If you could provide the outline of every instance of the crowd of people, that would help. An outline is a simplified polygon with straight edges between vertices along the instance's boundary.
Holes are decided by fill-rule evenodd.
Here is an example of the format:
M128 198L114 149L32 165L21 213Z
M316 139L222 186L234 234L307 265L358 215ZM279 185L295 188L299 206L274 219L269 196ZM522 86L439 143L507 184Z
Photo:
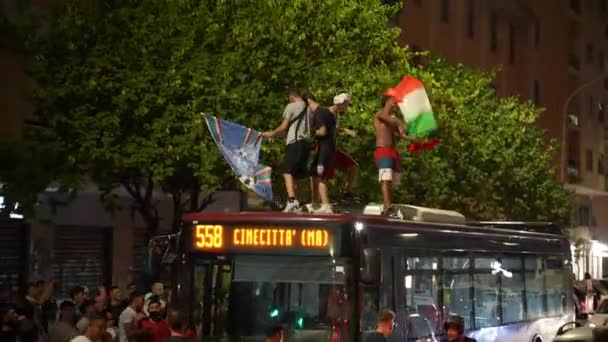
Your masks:
M22 296L16 294L6 295L0 301L0 341L15 342L175 342L186 341L196 335L196 328L191 326L183 313L170 307L165 298L164 284L160 283L153 284L150 292L146 294L137 290L135 284L129 284L124 298L119 286L98 286L91 294L86 286L75 286L69 292L69 298L60 302L53 299L54 282L37 281L28 284L26 293Z
M357 133L352 128L339 128L340 116L346 112L351 100L350 93L341 93L335 96L332 105L326 107L319 104L312 94L302 92L292 88L288 93L288 103L284 110L281 124L273 130L261 134L267 138L273 138L281 134L286 133L286 146L282 169L287 192L287 199L284 212L299 212L305 209L309 212L320 213L333 213L329 192L329 181L334 178L336 170L341 171L346 175L345 197L352 198L352 186L360 165L349 155L337 147L338 135L356 137ZM374 124L376 135L376 147L374 155L383 197L383 215L393 216L391 196L392 187L399 183L400 159L396 146L399 138L405 138L405 124L393 114L398 105L393 97L385 96L382 102L382 108L374 115ZM297 181L310 178L311 202L302 206L297 193Z

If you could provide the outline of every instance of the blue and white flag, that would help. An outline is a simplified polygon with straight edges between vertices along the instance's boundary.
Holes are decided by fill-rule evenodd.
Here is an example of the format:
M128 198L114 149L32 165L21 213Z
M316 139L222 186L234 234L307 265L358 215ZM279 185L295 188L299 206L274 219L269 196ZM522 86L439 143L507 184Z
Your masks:
M221 119L217 117L206 114L202 114L205 118L207 124L213 138L225 159L232 169L239 177L240 181L249 189L256 192L257 195L268 201L272 201L273 197L271 181L271 168L267 166L259 164L259 157L262 138L260 132L251 129L235 123Z

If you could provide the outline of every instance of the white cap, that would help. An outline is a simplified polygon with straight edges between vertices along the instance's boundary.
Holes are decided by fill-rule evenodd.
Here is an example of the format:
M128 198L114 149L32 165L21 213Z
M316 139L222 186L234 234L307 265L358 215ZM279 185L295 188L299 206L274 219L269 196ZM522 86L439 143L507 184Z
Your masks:
M346 93L340 93L334 97L333 102L336 105L342 104L348 102L350 102L351 98L350 94Z

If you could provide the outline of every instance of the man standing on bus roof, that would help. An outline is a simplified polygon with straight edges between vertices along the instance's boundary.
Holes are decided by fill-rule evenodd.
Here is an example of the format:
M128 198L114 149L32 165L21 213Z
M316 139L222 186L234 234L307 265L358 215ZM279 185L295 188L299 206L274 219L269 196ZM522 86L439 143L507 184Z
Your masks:
M374 116L374 124L376 135L376 149L374 154L374 158L378 169L383 199L383 211L382 215L392 216L392 187L399 184L399 173L401 169L401 162L396 147L398 137L405 137L405 124L394 116L393 112L396 106L395 98L384 96L382 103L383 108Z
M464 319L457 315L451 315L444 324L445 336L440 342L476 342L476 340L468 337L464 335Z
M283 120L279 126L275 129L261 134L263 137L272 138L285 131L287 131L285 156L283 162L282 169L288 197L284 212L296 212L302 209L300 203L296 198L296 180L308 177L307 163L310 150L310 146L308 141L310 137L309 118L309 112L307 102L303 99L299 90L293 89L288 90L288 97L289 103L285 108L283 112Z
M375 331L367 335L364 342L386 342L388 337L392 334L394 328L395 320L396 316L394 312L388 309L386 309L381 311L378 315L377 323L377 327Z
M312 170L313 182L313 186L318 192L321 202L321 207L313 212L318 213L334 213L329 200L328 182L333 178L335 172L334 168L336 149L336 127L337 115L344 112L350 103L351 96L346 93L340 93L334 97L333 105L328 108L318 106L314 114L314 135L317 140L317 149L315 157L316 170Z

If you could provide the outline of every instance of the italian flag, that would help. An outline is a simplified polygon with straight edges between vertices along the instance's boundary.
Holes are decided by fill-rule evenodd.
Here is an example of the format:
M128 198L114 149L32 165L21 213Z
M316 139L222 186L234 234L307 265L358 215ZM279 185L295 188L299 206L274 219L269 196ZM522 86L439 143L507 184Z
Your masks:
M392 97L396 100L406 124L406 135L420 141L419 143L410 145L409 150L415 152L420 149L432 149L440 140L433 138L436 134L438 129L434 114L428 97L423 84L420 80L410 76L405 76L397 86L389 89L384 95Z

